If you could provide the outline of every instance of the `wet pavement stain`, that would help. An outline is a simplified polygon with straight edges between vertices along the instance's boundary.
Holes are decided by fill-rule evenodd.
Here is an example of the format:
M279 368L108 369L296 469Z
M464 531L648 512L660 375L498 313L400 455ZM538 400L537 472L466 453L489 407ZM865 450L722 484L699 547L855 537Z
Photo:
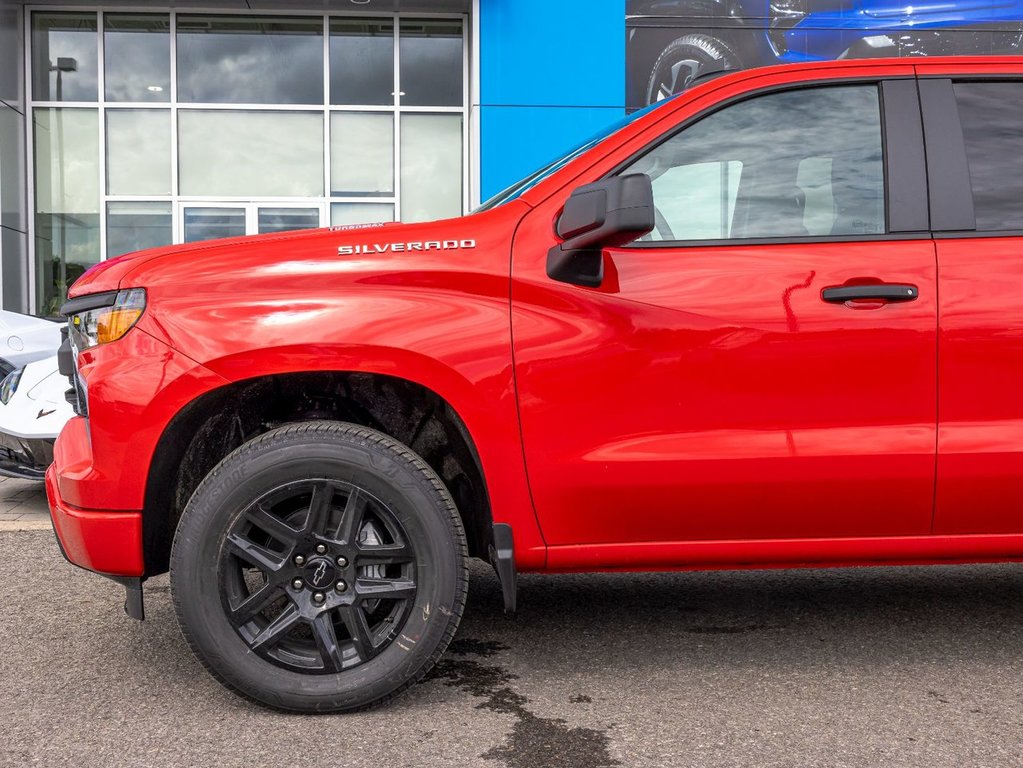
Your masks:
M569 727L564 719L539 717L527 708L528 699L512 689L511 684L518 677L497 666L485 664L470 659L449 657L441 660L430 674L428 679L438 679L448 686L456 687L474 696L485 699L477 708L515 716L516 722L504 743L485 752L482 758L502 761L510 768L609 768L620 765L608 752L610 740L604 731L580 727ZM475 655L489 657L506 648L500 644L464 638L452 643L448 653L458 656ZM576 698L588 701L589 697L581 696Z
M490 657L501 651L508 650L509 647L498 641L484 641L468 638L452 640L446 653L460 656L473 655L484 657Z

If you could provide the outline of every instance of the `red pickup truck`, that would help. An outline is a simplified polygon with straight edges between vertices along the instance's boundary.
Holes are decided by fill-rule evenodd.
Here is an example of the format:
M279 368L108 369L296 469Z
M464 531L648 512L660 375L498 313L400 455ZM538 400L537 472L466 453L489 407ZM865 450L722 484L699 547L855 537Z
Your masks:
M345 711L385 701L422 678L450 642L465 604L468 557L492 561L509 611L516 605L516 572L789 567L1023 560L1023 86L1023 58L846 61L755 70L703 81L545 168L459 220L255 237L150 250L106 261L77 281L65 306L70 337L61 354L77 413L57 440L47 488L55 530L67 559L125 584L128 614L142 618L142 580L169 570L178 619L196 655L223 684L265 705L293 711Z

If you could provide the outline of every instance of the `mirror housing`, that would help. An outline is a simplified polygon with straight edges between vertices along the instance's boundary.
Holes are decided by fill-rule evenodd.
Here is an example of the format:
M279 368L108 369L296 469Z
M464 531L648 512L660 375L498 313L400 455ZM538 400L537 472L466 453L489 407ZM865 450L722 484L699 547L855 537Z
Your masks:
M556 234L564 240L548 252L547 273L551 279L595 288L603 281L603 248L622 246L650 232L655 224L651 178L646 173L612 177L574 189L556 223Z

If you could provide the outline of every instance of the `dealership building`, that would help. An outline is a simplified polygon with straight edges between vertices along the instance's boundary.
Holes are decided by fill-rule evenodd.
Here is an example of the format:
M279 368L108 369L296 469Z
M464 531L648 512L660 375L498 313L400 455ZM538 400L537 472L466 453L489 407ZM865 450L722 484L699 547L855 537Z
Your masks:
M71 283L91 264L138 248L300 228L398 220L412 222L459 215L623 117L626 111L666 97L698 76L722 69L859 56L1021 52L1023 1L959 0L922 6L899 6L883 0L615 0L198 0L169 4L128 2L0 2L0 294L3 308L53 316Z

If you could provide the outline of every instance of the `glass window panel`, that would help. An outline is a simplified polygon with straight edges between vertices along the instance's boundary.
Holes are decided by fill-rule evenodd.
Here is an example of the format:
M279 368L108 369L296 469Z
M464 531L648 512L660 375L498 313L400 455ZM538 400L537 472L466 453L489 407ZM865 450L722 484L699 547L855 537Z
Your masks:
M108 195L170 195L172 191L171 174L171 115L169 110L106 110L107 176Z
M881 234L885 231L884 179L880 112L877 86L824 87L770 94L749 99L713 113L664 142L622 172L650 174L659 221L647 240L693 240Z
M244 236L246 232L246 212L244 208L238 207L186 207L184 211L184 242L189 243L222 238Z
M54 316L65 298L68 286L100 258L100 177L97 110L76 108L37 108L34 113L34 126L37 292L37 311Z
M393 193L394 183L394 116L389 113L331 113L331 189L334 196L363 195L388 195Z
M171 244L173 236L172 206L170 202L112 202L107 204L107 257L111 258L126 253Z
M165 15L127 14L104 14L104 46L105 92L107 101L170 102L170 50L169 17Z
M33 92L35 99L45 101L98 101L98 41L96 13L37 13L32 14L32 50Z
M179 167L180 194L234 197L276 196L319 197L323 195L323 113L252 111L211 111L181 110L178 115Z
M332 20L330 30L330 103L350 105L388 105L394 102L394 25L390 22L347 20Z
M277 104L323 104L323 23L318 19L180 16L177 21L177 39L178 99L183 102Z
M259 207L257 221L259 234L264 234L316 228L320 228L320 212L318 208L263 207Z
M456 216L462 213L462 115L406 114L401 116L401 220L407 222L423 221Z
M37 213L35 217L35 240L37 313L44 316L57 316L60 308L66 299L68 288L91 266L100 260L100 215L96 213Z
M445 106L461 106L463 102L463 56L462 25L460 21L440 20L403 20L400 25L399 48L401 101L402 105Z
M1023 149L1023 133L1020 129L1023 112L1020 100L1023 94L1019 83L1010 82L996 83L955 83L955 91L966 147L978 231L1016 230L1023 229L1023 178L1012 158L1019 158Z
M34 113L35 186L36 210L41 213L99 214L99 184L100 176L98 142L98 113L96 109L73 108L37 108Z
M394 218L394 205L389 203L333 203L331 207L331 226L343 226L392 222Z

